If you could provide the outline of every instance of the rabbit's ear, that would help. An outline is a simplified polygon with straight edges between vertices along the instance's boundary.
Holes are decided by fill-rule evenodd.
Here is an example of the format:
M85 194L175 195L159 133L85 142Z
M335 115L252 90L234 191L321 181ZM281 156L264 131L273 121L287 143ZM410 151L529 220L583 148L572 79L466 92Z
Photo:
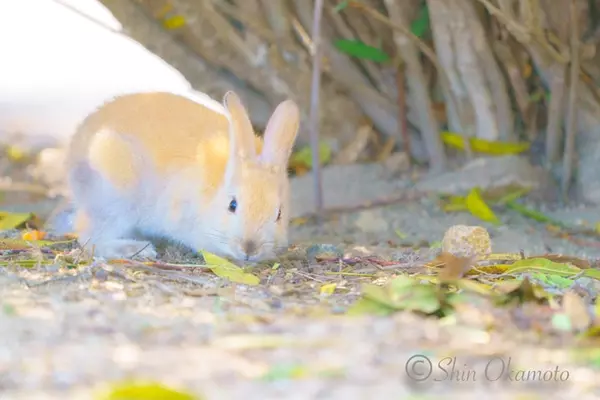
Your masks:
M223 98L223 104L229 113L231 120L230 130L231 146L232 152L231 156L238 158L254 158L256 155L254 132L250 119L246 110L237 94L232 91L228 91Z
M286 100L279 104L267 124L264 134L264 145L260 157L262 161L268 164L276 166L286 166L290 155L298 132L300 116L299 108L293 100Z

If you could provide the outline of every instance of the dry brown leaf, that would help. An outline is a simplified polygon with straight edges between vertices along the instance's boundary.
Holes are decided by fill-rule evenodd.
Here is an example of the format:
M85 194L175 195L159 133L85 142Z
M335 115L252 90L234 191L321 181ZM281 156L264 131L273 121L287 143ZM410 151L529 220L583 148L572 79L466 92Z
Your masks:
M438 258L443 264L443 269L439 272L439 276L440 280L454 280L462 278L466 272L467 272L474 266L475 257L462 257L456 256L450 253L442 252Z

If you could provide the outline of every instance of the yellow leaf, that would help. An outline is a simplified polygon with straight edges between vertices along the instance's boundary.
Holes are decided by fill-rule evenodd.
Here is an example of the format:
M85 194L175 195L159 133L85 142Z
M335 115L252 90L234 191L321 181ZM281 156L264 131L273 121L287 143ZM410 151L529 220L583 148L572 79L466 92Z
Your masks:
M250 285L256 285L260 283L260 279L255 275L244 272L243 269L227 260L208 252L202 251L201 253L207 265L212 271L217 276L231 280L233 282Z
M524 142L515 143L505 142L493 142L478 138L470 138L469 142L473 151L483 153L494 155L502 155L519 154L530 149L530 143ZM443 142L448 145L464 151L464 139L462 135L451 132L442 132L441 137Z
M320 290L320 294L325 295L330 295L334 293L337 286L337 284L335 283L331 283L329 284L325 284L321 286Z
M31 219L34 215L30 213L16 213L4 212L0 211L0 231L4 230L8 230L15 229Z
M22 160L25 156L26 155L24 151L15 146L9 146L7 150L7 155L10 160L18 162L18 161Z
M124 383L117 385L107 394L98 397L99 400L181 400L199 400L201 399L190 394L169 388L157 383L135 383Z
M172 30L177 29L183 27L186 23L186 21L184 17L180 15L177 15L172 17L168 18L163 21L163 25L166 29L170 29Z
M30 241L35 241L42 240L46 237L46 232L35 230L31 230L33 231L28 231L24 233L23 232L22 238L23 240Z
M466 204L469 211L475 216L487 222L495 224L499 224L500 222L496 215L494 213L488 206L482 198L479 188L473 188L469 193L466 199Z
M277 262L273 264L272 268L273 270L277 270L280 266L280 263L277 263Z

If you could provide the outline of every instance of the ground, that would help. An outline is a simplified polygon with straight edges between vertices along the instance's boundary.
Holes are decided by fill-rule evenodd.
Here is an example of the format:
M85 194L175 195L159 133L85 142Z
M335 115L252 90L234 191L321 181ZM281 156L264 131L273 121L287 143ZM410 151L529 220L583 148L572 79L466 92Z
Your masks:
M0 399L100 398L121 382L151 381L207 399L275 399L452 398L533 399L541 397L591 399L600 396L600 376L596 320L593 315L586 326L575 329L582 319L567 309L563 295L569 290L579 295L592 316L599 281L581 275L569 277L568 287L545 283L539 285L549 297L519 285L504 294L513 301L502 305L492 300L499 297L468 295L450 311L423 312L424 303L413 303L414 312L402 309L355 307L368 296L364 284L389 288L395 277L417 276L413 286L425 287L428 277L436 277L440 269L427 264L440 253L439 242L450 225L483 225L490 233L493 253L509 253L523 257L554 254L576 257L575 264L589 263L585 269L594 270L600 251L600 240L592 234L582 235L556 230L504 207L498 210L501 226L484 222L466 212L443 212L436 196L425 196L389 205L328 215L322 226L312 219L295 218L292 225L290 252L274 263L256 266L248 271L261 279L257 285L238 284L219 277L202 265L202 258L171 246L160 263L87 260L71 242L32 247L21 239L24 229L4 231L0 249ZM547 209L545 215L574 226L581 219L593 224L600 214L599 209L578 207ZM1 209L44 212L43 201L26 202L20 193L6 194ZM496 282L498 274L491 270L471 275L470 282ZM562 312L570 318L567 328L555 314ZM398 301L398 291L382 303ZM452 290L437 292L444 301ZM541 277L532 273L527 276L533 281Z

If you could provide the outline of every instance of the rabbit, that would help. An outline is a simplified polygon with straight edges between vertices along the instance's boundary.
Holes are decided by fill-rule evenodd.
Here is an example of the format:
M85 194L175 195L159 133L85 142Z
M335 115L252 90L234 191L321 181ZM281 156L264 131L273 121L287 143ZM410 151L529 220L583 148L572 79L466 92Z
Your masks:
M67 179L74 211L73 228L80 245L98 257L106 259L141 257L155 259L158 254L152 238L165 238L196 251L206 251L231 260L246 262L256 262L275 257L288 247L290 192L287 164L298 132L300 115L298 105L292 100L282 101L275 109L266 126L263 137L256 136L246 110L237 94L231 90L225 94L221 103L213 99L166 92L138 92L118 96L105 103L85 118L71 139L66 156Z

